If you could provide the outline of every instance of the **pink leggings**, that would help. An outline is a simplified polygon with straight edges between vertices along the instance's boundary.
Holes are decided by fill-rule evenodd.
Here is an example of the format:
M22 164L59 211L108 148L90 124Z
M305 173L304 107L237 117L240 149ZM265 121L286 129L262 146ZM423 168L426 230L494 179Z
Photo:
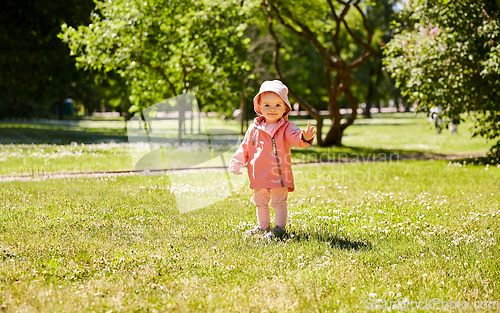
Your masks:
M256 205L258 222L261 229L268 229L270 226L270 215L269 202L271 199L271 205L275 212L275 223L276 227L285 228L287 219L287 206L288 187L282 188L254 189L254 195L251 201Z

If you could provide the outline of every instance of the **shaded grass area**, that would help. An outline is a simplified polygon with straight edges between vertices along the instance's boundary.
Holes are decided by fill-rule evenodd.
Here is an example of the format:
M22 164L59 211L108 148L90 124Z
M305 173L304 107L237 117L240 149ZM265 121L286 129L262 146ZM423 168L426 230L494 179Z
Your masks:
M416 150L388 149L355 147L323 147L314 146L304 149L292 148L291 159L293 163L324 162L341 162L345 161L352 162L368 162L372 161L379 162L394 160L402 160L406 156L411 155L416 156L423 155L424 152Z
M256 223L255 210L250 200L251 192L246 188L214 205L184 214L178 213L168 177L144 176L0 183L0 298L7 311L21 310L47 312L112 311L197 311L202 310L287 312L336 311L369 312L369 303L406 299L416 301L435 298L466 301L500 300L500 272L498 243L500 239L500 169L495 167L471 166L460 167L440 161L412 161L363 164L308 166L294 167L297 190L289 196L288 237L282 241L267 241L259 237L245 238L244 232Z
M125 123L120 121L69 121L61 122L55 121L52 122L18 123L0 122L0 144L48 144L67 145L73 143L83 143L88 144L114 141L115 142L124 142L128 140Z
M499 164L500 162L500 157L496 157L490 154L485 157L481 157L467 158L456 159L453 164L460 164L461 166L472 165L477 165L494 166Z

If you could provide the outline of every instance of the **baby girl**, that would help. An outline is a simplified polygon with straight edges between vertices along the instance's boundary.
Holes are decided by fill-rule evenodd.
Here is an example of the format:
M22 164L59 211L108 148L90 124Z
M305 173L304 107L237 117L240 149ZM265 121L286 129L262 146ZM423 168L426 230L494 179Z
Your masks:
M250 182L250 188L254 190L252 201L255 205L257 212L258 226L254 229L247 231L248 234L262 233L268 238L284 236L287 217L287 199L288 193L294 190L293 176L291 166L291 145L302 147L307 147L312 144L315 133L314 128L308 123L307 129L302 131L294 124L288 121L288 114L291 110L291 105L287 97L288 89L280 80L264 81L261 86L259 92L254 98L254 110L259 115L249 127L243 141L231 160L229 168L230 173L241 174L240 167L246 164ZM269 200L275 212L275 226L271 232Z

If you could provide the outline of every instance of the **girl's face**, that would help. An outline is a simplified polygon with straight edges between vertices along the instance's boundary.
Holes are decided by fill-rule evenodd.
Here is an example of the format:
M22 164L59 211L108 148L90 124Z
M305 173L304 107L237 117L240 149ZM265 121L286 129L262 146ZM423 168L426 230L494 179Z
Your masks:
M283 101L280 96L273 92L264 92L260 97L260 107L262 114L265 118L267 123L275 123L284 115L286 108L285 110L286 105Z

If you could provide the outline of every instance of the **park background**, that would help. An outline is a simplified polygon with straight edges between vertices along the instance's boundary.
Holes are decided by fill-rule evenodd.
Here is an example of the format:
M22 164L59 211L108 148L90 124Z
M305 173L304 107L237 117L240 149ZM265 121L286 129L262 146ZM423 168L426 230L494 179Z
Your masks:
M8 1L0 3L0 309L8 311L260 311L368 311L393 305L400 307L438 299L443 310L465 305L487 311L500 311L499 225L500 45L500 2L493 0L449 2L445 0L384 1L380 0L244 1ZM297 190L290 195L288 237L274 242L243 236L256 221L250 190L243 188L218 203L180 215L168 175L140 175L130 155L126 123L161 101L193 91L205 126L243 134L255 115L252 100L263 80L280 79L288 85L294 110L289 118L303 129L309 122L319 130L313 148L291 150ZM189 130L187 118L178 124Z

